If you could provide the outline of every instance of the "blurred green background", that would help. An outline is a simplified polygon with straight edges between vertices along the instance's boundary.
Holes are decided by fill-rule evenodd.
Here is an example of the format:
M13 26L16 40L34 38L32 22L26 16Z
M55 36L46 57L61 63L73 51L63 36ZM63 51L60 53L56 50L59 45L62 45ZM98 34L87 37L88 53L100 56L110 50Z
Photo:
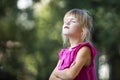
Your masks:
M73 8L77 8L86 9L90 12L93 17L93 21L94 29L92 33L93 35L92 40L95 46L99 51L99 52L96 57L95 63L96 63L97 76L97 80L120 80L120 35L120 10L119 12L120 6L120 0L0 0L0 80L48 80L48 79L58 60L58 54L60 50L63 46L62 45L61 33L61 29L63 22L63 17L65 13L69 10Z

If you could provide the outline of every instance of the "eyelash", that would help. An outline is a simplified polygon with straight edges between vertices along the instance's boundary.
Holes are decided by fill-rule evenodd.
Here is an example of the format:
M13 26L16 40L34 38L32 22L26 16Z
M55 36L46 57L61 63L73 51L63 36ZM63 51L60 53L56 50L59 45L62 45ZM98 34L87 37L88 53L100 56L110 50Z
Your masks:
M74 23L77 21L70 21Z
M68 21L71 22L76 23L76 21ZM67 21L64 21L64 23L67 23Z

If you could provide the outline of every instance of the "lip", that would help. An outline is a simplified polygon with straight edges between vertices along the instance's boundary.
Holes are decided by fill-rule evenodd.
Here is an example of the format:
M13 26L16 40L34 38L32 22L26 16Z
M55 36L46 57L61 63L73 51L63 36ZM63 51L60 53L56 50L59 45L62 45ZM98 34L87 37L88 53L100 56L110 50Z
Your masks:
M70 27L66 26L63 28L70 29L68 28Z

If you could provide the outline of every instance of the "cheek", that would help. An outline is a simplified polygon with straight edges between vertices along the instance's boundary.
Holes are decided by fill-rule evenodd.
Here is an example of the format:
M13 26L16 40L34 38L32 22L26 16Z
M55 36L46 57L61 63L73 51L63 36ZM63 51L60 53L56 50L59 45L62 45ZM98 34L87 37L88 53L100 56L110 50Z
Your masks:
M76 25L72 27L72 30L76 32L80 32L81 31L81 27L78 25Z

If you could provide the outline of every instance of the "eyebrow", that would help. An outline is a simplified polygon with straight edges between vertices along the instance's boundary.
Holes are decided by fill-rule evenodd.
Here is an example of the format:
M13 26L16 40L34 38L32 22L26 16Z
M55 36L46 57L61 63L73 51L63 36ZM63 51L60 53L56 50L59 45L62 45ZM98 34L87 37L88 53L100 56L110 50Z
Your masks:
M66 18L63 20L77 20L77 18Z

